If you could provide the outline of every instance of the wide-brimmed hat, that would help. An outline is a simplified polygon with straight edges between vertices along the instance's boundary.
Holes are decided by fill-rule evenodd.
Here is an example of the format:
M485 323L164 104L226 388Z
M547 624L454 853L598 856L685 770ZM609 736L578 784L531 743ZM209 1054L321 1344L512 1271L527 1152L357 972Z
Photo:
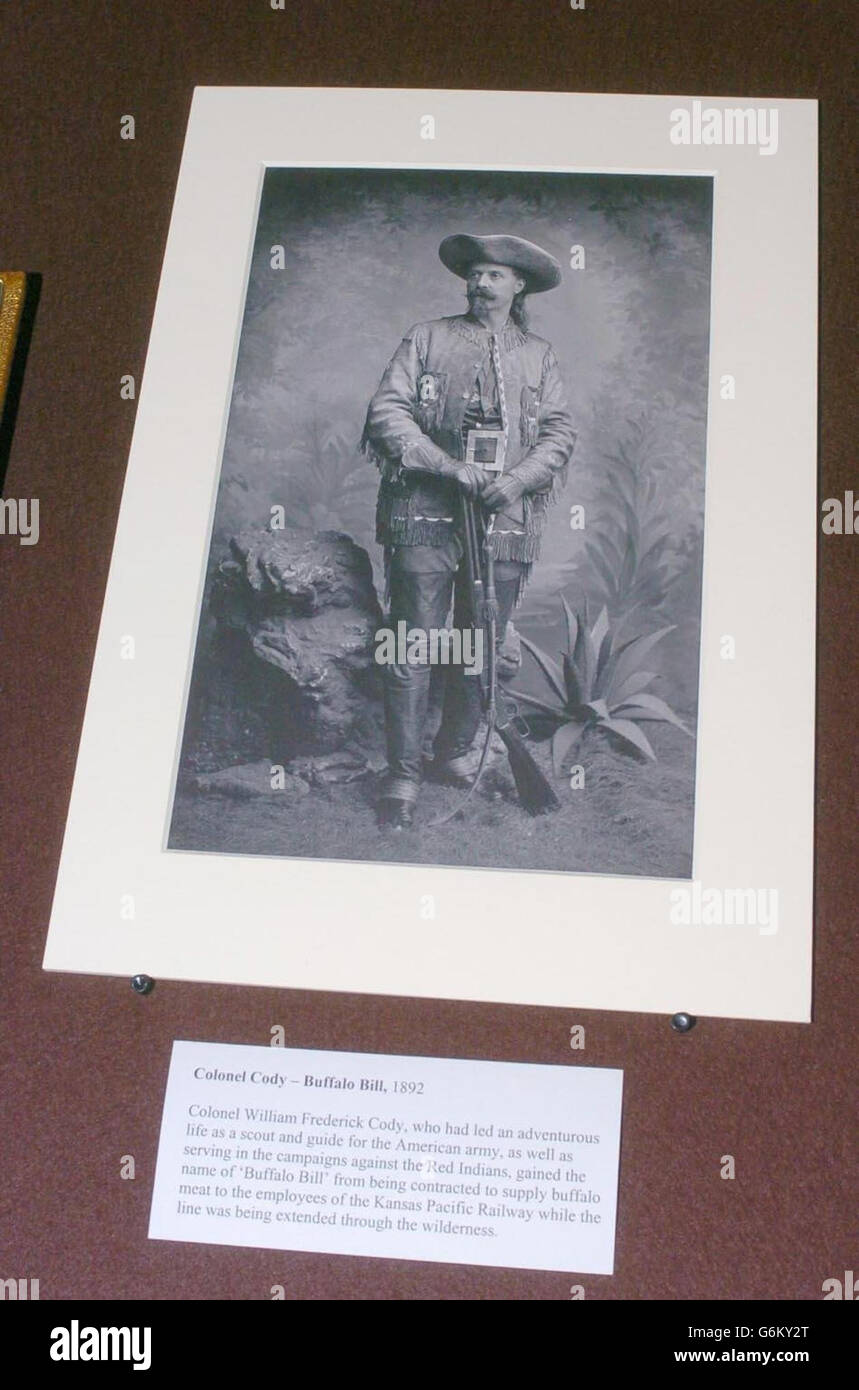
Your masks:
M478 262L489 262L508 266L518 271L526 281L526 293L534 293L548 290L557 286L562 278L561 267L555 258L535 244L516 236L504 235L479 236L467 234L455 234L444 238L439 247L439 257L447 268L462 278L467 278L471 266Z

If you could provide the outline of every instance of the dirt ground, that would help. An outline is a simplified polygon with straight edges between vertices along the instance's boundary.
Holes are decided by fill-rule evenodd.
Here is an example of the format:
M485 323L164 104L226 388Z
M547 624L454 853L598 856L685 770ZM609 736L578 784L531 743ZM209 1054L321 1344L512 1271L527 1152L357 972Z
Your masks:
M181 788L177 795L169 848L250 855L370 861L679 878L691 876L695 743L670 725L648 723L645 729L659 760L653 763L614 749L604 734L589 734L577 757L585 772L585 786L574 790L552 773L548 744L528 744L561 799L560 810L534 819L520 807L505 756L491 765L462 814L441 828L427 824L462 803L465 792L428 783L423 788L412 829L379 831L375 819L376 779L312 789L298 802L275 792L245 800Z

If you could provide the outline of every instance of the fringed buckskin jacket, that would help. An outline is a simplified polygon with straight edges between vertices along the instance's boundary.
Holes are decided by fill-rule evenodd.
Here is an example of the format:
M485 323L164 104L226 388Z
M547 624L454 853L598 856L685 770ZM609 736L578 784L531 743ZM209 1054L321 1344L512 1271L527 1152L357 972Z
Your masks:
M382 474L376 514L376 540L389 551L393 545L443 544L449 539L458 513L458 485L454 479L433 474L432 466L443 454L456 461L464 460L463 419L478 376L491 370L490 333L475 319L463 314L418 324L409 330L390 362L368 409L361 447L378 465ZM538 556L548 506L565 486L568 462L576 440L555 355L549 342L508 322L498 335L508 429L504 475L514 471L525 487L514 522L499 513L492 539L495 559L532 563ZM408 451L411 468L402 467L403 450ZM418 471L424 462L430 471Z

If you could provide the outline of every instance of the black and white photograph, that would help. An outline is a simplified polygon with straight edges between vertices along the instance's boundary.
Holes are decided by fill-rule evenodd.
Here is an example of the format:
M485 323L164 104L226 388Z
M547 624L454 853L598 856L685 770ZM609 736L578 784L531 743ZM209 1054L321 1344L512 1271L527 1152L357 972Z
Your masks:
M167 846L169 850L689 879L693 858L707 435L713 188L712 176L492 169L268 167L262 184L190 679Z
M814 532L805 521L815 491L815 203L796 201L797 183L816 179L815 105L800 101L749 110L741 128L779 135L765 144L710 143L709 135L739 128L713 100L620 95L199 87L192 103L141 386L46 947L46 968L142 969L172 977L427 997L802 1018L809 1010L811 855L813 749Z

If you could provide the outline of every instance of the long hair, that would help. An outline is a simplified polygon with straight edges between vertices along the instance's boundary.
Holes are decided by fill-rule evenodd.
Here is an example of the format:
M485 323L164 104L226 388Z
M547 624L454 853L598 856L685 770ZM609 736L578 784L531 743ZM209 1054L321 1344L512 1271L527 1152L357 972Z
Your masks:
M528 293L524 290L516 294L513 299L510 310L509 316L514 325L524 332L528 330L529 324L529 316L526 302Z

